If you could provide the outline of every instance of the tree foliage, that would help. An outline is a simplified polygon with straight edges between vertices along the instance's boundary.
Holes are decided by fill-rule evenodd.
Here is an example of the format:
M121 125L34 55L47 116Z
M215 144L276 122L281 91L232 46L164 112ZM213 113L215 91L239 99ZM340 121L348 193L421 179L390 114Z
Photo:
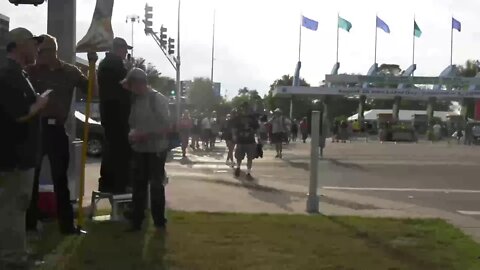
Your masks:
M219 104L222 100L222 98L215 95L212 82L207 78L203 78L199 77L194 79L192 83L191 88L188 94L188 100L197 110L205 112L213 110L215 106Z
M293 86L293 76L288 75L284 75L279 79L275 80L270 86L269 94L264 97L266 109L272 111L279 107L285 115L289 115L290 109L290 99L286 98L273 97L273 91L276 87L281 86ZM308 97L294 97L292 103L293 101L293 118L301 118L307 115L311 107L311 103L313 99ZM302 77L300 81L300 86L310 86Z

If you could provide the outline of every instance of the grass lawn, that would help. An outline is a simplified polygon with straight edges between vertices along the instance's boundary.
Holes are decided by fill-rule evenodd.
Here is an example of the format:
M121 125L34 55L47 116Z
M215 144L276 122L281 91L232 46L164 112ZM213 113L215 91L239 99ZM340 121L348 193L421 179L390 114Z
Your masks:
M168 232L164 234L155 231L150 224L143 232L127 234L123 232L127 225L120 223L88 223L89 234L82 237L71 237L61 238L54 228L47 237L36 246L37 251L50 254L47 258L48 263L41 269L97 270L112 269L165 269L206 270L249 269L268 270L293 269L312 270L324 269L397 270L402 269L415 270L452 269L459 270L480 269L480 246L451 226L440 220L408 220L313 216L279 215L215 214L170 212Z

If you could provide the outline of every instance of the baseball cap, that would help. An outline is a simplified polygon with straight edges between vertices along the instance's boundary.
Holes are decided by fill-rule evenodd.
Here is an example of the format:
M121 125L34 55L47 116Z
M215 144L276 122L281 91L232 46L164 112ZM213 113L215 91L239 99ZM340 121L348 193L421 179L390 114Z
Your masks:
M127 41L126 43L125 39L118 37L117 37L113 39L113 48L117 48L126 47L128 49L133 49L133 47L127 44Z
M41 43L43 41L43 37L34 36L29 30L19 27L21 28L16 28L11 30L7 35L7 39L6 45L21 43L26 41L30 39L37 41L37 43Z
M138 68L132 68L128 73L125 79L121 81L122 84L125 83L140 82L147 82L147 75L142 69Z

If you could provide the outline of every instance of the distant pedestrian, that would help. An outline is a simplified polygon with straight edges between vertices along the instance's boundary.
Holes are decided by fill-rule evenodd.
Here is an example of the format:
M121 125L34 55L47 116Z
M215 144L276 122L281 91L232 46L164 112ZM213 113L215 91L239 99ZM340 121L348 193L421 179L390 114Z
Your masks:
M276 153L276 158L282 158L283 146L283 142L286 136L288 128L287 125L286 118L282 115L282 111L278 108L274 111L274 115L273 117L269 122L271 123L272 127L272 141L274 145L275 143Z
M291 137L293 142L296 142L298 135L298 123L296 119L295 118L292 122L291 127Z
M160 93L154 90L148 86L146 73L142 69L134 68L128 74L126 78L123 82L126 86L134 95L129 121L130 127L129 138L133 151L133 168L134 172L133 191L133 212L129 217L132 226L130 231L136 231L140 230L145 216L144 212L147 204L148 182L150 185L151 213L155 227L159 229L164 229L166 225L165 210L165 189L164 184L166 180L165 165L169 143L167 136L170 129L170 117L168 105L168 99Z
M239 114L235 117L234 121L233 130L233 139L236 144L235 155L237 162L237 166L234 173L236 177L240 176L241 170L241 165L243 160L247 157L247 176L250 180L251 176L251 172L253 164L253 159L257 158L257 151L256 134L259 127L258 120L250 113L248 103L243 103L239 109Z
M332 126L332 143L339 142L340 123L338 120L335 120Z
M268 120L266 115L264 115L260 117L259 124L259 129L258 131L260 139L261 144L264 145L267 143L268 139Z
M126 75L128 70L125 64L125 60L129 49L132 49L123 38L114 38L111 50L99 64L98 69L98 76L100 107L101 123L104 129L105 137L105 146L102 155L99 184L99 190L103 192L107 192L119 194L126 193L128 184L130 186L130 172L129 168L130 163L131 151L128 139L129 128L128 119L130 113L131 101L131 93L123 88L120 82Z
M75 88L76 88L86 93L88 88L88 78L75 66L62 61L58 58L57 54L58 46L55 38L49 35L43 35L43 40L39 47L37 64L27 67L27 71L31 79L33 85L39 93L43 93L49 89L53 90L49 96L49 101L46 107L41 113L42 119L42 157L47 156L50 162L51 172L56 199L59 227L62 234L73 234L84 233L80 229L75 227L73 207L71 203L69 184L67 173L69 165L70 151L69 139L65 128L65 124L69 116L72 98ZM41 168L41 163L38 163L35 172L35 178L31 204L27 213L27 230L32 231L37 231L37 221L39 217L38 203L39 193L39 180ZM91 57L96 58L95 53Z
M193 126L193 122L187 109L182 115L182 117L179 122L179 130L181 142L182 154L183 157L186 157L186 150L188 146L190 135L191 130Z
M302 139L303 143L306 143L306 139L308 138L308 131L309 127L308 126L308 122L307 117L304 117L300 123L300 131L302 135Z
M191 132L192 138L191 145L189 146L193 149L197 149L200 147L201 133L201 120L197 111L194 111L192 119L192 124L193 124Z
M235 147L235 143L233 140L233 128L234 128L233 124L233 119L236 119L237 114L235 110L232 110L231 114L228 114L222 128L222 136L226 143L227 148L227 152L226 165L232 166L232 168L235 164L233 156L233 152Z
M48 97L39 96L36 92L28 78L25 69L28 65L35 63L38 43L43 39L35 36L25 28L15 28L6 35L6 50L7 54L6 65L0 69L0 124L2 128L0 134L0 263L0 269L31 269L33 263L28 260L27 251L27 241L25 225L26 212L30 202L34 179L34 169L37 165L40 157L41 134L39 112L48 104Z
M211 126L211 131L209 148L212 149L216 148L215 147L216 140L220 131L220 126L218 120L216 111L213 111L211 116L209 119Z

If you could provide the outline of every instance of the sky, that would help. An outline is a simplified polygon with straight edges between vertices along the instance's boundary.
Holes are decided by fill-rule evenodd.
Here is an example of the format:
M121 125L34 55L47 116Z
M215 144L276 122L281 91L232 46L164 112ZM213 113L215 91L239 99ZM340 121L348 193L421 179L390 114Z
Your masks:
M181 37L182 81L198 77L210 77L213 15L216 9L216 36L214 80L222 83L222 95L235 96L240 88L256 89L262 94L267 93L271 82L285 74L293 74L298 58L300 15L319 21L318 31L302 30L301 76L312 85L319 85L335 64L337 14L353 23L350 33L340 30L339 51L340 73L352 73L365 74L374 61L375 14L389 25L391 34L378 30L377 63L398 64L404 70L412 63L413 16L424 34L416 40L416 76L436 76L450 63L450 34L452 15L462 23L462 32L454 32L453 64L462 64L468 59L478 59L480 36L479 0L405 0L401 1L385 0L333 0L181 0ZM164 24L170 35L176 39L178 0L115 0L112 22L114 33L131 43L131 25L125 21L128 15L139 15L143 20L145 3L153 6L154 31ZM36 34L46 33L47 6L14 6L3 0L0 4L0 13L10 17L12 27L26 27ZM146 58L164 75L174 77L174 71L150 36L145 36L143 23L134 24L134 56ZM77 0L77 41L84 36L90 24L96 0Z

